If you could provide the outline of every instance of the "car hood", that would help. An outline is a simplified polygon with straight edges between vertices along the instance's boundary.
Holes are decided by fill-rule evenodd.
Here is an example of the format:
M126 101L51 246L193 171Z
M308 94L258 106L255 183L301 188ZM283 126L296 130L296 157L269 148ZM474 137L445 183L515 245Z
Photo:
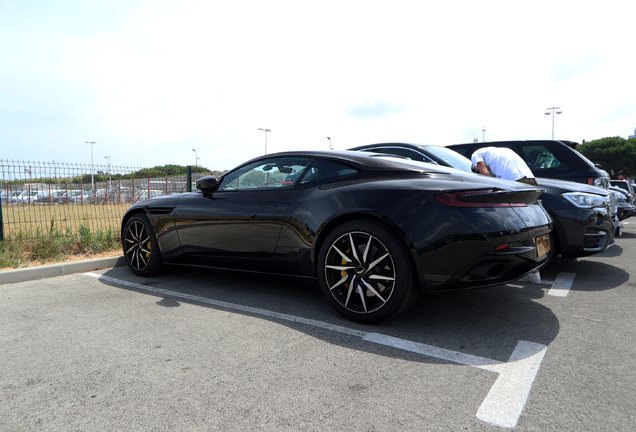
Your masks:
M540 177L536 179L539 187L555 189L559 189L563 192L582 192L595 194L605 196L609 194L608 190L596 186L588 185L584 183L553 179L554 178L546 178Z
M189 193L185 193L169 195L155 197L139 201L132 205L126 212L127 213L133 210L138 209L144 209L148 210L155 209L167 209L174 208L178 200L184 196L191 194L196 194L196 192Z

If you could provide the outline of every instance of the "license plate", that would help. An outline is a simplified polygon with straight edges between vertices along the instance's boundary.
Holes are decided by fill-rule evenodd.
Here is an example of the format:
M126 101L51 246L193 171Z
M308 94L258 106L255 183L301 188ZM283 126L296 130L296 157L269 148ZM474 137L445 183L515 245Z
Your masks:
M540 257L550 251L551 247L549 234L545 234L541 236L540 236L535 239L536 241L537 256Z

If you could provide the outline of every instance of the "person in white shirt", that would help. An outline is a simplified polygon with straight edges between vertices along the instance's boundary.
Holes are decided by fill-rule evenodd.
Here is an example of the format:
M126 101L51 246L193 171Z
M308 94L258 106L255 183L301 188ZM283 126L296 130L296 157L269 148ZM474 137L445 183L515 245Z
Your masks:
M538 186L533 174L523 159L511 149L496 147L485 147L477 150L471 155L472 168L473 172L488 176L492 176L504 179L528 184ZM521 280L533 283L541 283L541 278L538 270L525 276Z
M497 177L507 180L516 181L532 185L537 186L537 183L532 172L523 159L511 149L500 147L485 147L477 150L472 154L471 159L473 171L480 174Z

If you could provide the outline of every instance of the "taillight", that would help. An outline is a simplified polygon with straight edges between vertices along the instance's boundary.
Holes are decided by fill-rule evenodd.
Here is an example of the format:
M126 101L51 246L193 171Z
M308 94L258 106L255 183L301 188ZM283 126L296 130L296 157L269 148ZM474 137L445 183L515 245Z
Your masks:
M443 205L457 207L478 207L482 208L489 207L525 207L528 203L521 201L515 201L515 193L507 191L505 192L497 192L493 190L477 190L475 191L466 191L446 193L436 195L435 199Z

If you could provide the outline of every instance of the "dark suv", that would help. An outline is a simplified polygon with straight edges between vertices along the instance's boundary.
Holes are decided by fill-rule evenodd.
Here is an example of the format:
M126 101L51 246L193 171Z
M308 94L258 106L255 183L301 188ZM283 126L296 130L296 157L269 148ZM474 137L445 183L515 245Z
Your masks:
M447 145L447 147L456 151L470 159L473 152L480 148L492 146L497 147L506 147L513 150L523 158L536 177L552 178L577 182L602 187L607 189L609 185L609 174L573 148L575 143L550 140L532 140L530 141L503 141Z

